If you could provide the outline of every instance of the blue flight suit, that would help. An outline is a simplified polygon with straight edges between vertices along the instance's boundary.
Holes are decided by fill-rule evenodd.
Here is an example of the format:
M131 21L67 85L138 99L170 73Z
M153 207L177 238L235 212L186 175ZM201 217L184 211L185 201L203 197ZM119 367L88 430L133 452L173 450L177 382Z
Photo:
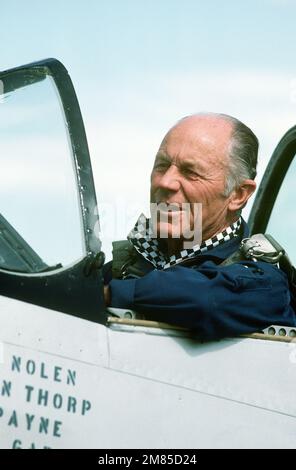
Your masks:
M296 326L296 316L291 304L291 297L286 274L275 266L265 262L242 261L226 266L219 264L237 250L242 239L248 237L249 231L246 223L243 220L238 236L194 258L194 264L190 267L180 264L164 270L157 270L149 262L142 258L141 262L146 274L142 278L120 280L111 278L111 263L105 264L105 283L110 285L111 293L111 305L114 307L132 309L144 314L146 319L166 322L193 329L201 339L209 340L246 334L262 330L272 324L291 326Z

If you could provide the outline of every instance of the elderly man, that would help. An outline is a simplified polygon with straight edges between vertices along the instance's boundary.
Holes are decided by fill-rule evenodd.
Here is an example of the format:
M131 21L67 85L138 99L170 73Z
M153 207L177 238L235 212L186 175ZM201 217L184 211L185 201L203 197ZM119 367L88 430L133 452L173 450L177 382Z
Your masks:
M255 181L258 146L257 138L249 128L233 117L221 114L203 113L187 117L178 122L165 136L157 153L151 177L151 201L154 211L153 223L142 215L125 242L115 242L113 263L105 266L105 304L121 308L130 308L144 314L146 318L172 323L195 329L202 339L211 339L258 331L272 324L295 325L295 315L290 303L289 287L285 273L273 265L264 262L242 261L227 265L220 264L239 248L241 240L248 237L248 228L241 216L241 211L256 188Z

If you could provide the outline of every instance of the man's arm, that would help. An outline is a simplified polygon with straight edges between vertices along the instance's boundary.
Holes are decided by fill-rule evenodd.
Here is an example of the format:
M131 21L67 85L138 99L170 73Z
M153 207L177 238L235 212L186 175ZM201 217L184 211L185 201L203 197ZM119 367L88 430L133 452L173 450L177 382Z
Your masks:
M106 289L106 295L111 294L110 304L115 307L133 309L144 314L146 318L175 324L195 329L203 339L208 339L245 334L260 330L272 324L283 324L295 326L295 315L290 305L290 294L286 275L276 267L262 262L255 263L246 261L228 266L218 266L211 262L204 263L203 268L194 269L178 266L162 271L155 270L140 279L118 280L112 280L109 285L111 290Z
M111 300L110 287L107 285L105 285L104 288L104 296L105 304L107 307L111 305Z

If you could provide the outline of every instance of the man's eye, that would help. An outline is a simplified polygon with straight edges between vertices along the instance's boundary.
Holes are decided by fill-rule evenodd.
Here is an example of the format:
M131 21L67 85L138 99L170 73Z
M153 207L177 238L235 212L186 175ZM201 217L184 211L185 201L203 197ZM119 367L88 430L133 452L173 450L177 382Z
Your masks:
M199 174L193 170L188 168L186 170L186 168L182 170L183 174L187 177L188 177L192 179L197 179L199 176Z

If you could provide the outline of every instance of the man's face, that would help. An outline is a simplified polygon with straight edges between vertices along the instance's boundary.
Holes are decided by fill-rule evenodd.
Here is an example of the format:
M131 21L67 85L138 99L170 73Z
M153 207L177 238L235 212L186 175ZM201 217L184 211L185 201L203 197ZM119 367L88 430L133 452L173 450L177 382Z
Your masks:
M151 176L151 203L164 203L171 204L180 210L185 202L190 209L190 221L184 217L184 211L167 212L164 222L158 216L157 227L157 235L167 233L167 238L176 238L181 232L181 241L185 230L200 229L194 226L196 215L194 211L194 203L202 203L202 239L204 240L223 230L229 223L228 205L229 197L224 196L225 182L228 166L228 152L232 131L232 124L220 118L206 115L187 117L168 132L157 153ZM161 210L157 215L165 213ZM190 227L185 225L190 223Z

